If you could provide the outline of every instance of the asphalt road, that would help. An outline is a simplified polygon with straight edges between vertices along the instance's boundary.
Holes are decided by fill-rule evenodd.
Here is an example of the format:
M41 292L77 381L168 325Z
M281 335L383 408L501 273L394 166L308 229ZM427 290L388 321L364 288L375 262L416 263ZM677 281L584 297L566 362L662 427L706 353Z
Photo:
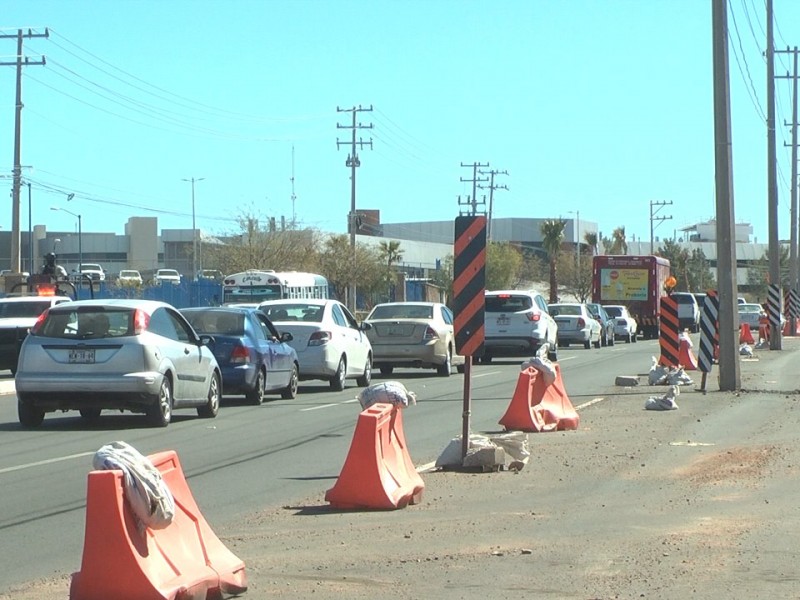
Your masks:
M427 502L401 512L407 528L426 515L432 520L422 531L435 531L428 543L485 548L469 558L477 569L459 575L472 592L441 583L416 564L412 579L417 587L405 590L397 561L398 597L491 597L493 576L501 565L480 563L526 546L537 561L523 582L506 581L504 594L543 588L542 578L552 582L550 597L688 597L693 586L714 592L713 581L691 575L693 564L708 570L760 569L759 586L771 581L770 596L726 594L694 597L791 597L790 557L776 524L785 514L784 531L797 533L798 512L791 499L796 493L795 404L800 378L793 368L800 344L787 339L784 351L762 355L762 362L742 365L752 390L744 395L711 393L685 392L677 399L681 409L668 414L643 411L643 399L664 388L633 388L614 387L615 375L645 375L658 348L654 341L589 350L576 347L560 351L564 380L572 403L581 411L579 431L534 436L534 459L516 480L501 472L489 482L441 473L426 474ZM307 381L294 401L276 399L258 407L228 400L215 421L197 419L192 412L179 413L168 429L150 429L138 415L107 415L90 428L74 415L48 415L41 429L26 432L17 426L14 395L0 397L0 556L0 596L33 580L78 570L82 550L86 476L95 450L111 440L125 440L145 454L166 449L177 450L194 496L208 521L217 532L240 532L260 514L279 510L269 518L269 535L291 535L290 554L270 540L255 549L247 545L247 534L234 534L243 546L235 550L252 566L253 597L274 592L282 577L291 582L293 597L306 597L297 586L314 578L306 572L313 560L335 562L336 542L386 557L385 542L374 547L373 531L359 530L366 523L378 529L399 518L394 512L338 517L334 521L293 520L278 508L307 504L333 485L347 454L358 409L355 386L334 394L324 384ZM461 430L463 377L439 378L432 372L405 370L392 375L417 394L418 404L404 412L405 431L411 456L418 465L432 462ZM472 381L472 431L496 431L516 384L519 359L475 366ZM772 554L752 557L742 540L739 564L707 565L708 548L697 550L683 564L664 566L692 545L690 529L708 528L707 544L733 536L745 527L736 512L744 506L762 509L770 503L754 543ZM338 567L353 577L359 570L373 586L368 567L386 567L386 560L367 565L355 555ZM658 538L662 546L656 548L646 534L653 529L653 514L678 534ZM690 573L685 596L662 593L678 572ZM537 528L534 539L523 540L521 515L531 516ZM371 586L362 596L351 588L321 598L375 597ZM483 533L483 513L504 515ZM540 572L544 563L562 571L550 577ZM520 575L521 565L507 564L510 578ZM450 532L446 523L462 512L467 522L454 522ZM773 476L765 485L755 485L766 473ZM786 483L785 473L794 473L795 484ZM257 575L267 571L270 585ZM714 484L696 493L702 482ZM415 542L425 542L418 528ZM617 546L634 543L622 553ZM560 517L549 528L547 518Z

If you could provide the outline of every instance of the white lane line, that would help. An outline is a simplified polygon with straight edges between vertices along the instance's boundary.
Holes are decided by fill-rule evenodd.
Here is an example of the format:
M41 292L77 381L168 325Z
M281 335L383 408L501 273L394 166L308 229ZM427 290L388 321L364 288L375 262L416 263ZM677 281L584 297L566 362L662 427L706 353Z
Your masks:
M605 398L604 397L600 397L584 403L580 405L575 406L575 410L580 410L587 407L605 400Z
M38 466L46 465L82 457L91 456L96 453L92 450L91 452L87 452L60 457L11 467L0 469L0 474L12 472Z
M333 404L328 404L311 407L300 409L300 412L312 411L315 410L332 407L340 405L342 403L331 403Z
M496 371L492 372L488 372L477 374L478 375L474 374L472 376L474 379L491 375L493 375L501 373L501 371Z
M562 362L568 360L572 360L578 357L574 356L569 356L564 358L559 357L558 361L556 362Z

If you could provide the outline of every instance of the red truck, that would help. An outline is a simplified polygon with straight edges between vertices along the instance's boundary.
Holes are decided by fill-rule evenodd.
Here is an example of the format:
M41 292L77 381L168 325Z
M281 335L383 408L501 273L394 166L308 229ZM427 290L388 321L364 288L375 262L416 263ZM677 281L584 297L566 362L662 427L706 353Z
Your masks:
M659 338L659 323L660 301L665 292L665 283L670 274L670 262L665 258L653 256L601 255L593 257L592 288L592 302L607 305L623 305L627 307L632 316L637 322L637 330L647 339Z

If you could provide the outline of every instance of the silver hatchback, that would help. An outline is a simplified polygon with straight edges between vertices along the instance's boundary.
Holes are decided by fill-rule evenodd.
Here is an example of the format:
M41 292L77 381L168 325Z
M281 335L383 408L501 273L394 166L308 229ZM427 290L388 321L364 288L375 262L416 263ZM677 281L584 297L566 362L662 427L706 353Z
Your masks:
M22 345L15 382L17 392L19 422L26 427L40 426L46 412L78 410L84 419L97 419L103 409L124 410L146 414L152 425L164 427L170 423L173 409L193 407L202 418L217 416L222 389L220 369L208 344L212 339L208 336L199 336L183 316L172 306L163 302L132 299L70 301L50 308L41 315Z

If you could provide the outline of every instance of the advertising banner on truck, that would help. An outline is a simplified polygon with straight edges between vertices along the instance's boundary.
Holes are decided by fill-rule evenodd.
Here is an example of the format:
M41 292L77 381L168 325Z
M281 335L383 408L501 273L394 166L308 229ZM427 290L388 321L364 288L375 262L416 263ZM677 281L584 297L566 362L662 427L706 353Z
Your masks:
M648 291L649 273L647 268L638 269L634 268L619 269L615 268L600 268L600 293L601 301L605 303L625 301L646 301L648 297Z

